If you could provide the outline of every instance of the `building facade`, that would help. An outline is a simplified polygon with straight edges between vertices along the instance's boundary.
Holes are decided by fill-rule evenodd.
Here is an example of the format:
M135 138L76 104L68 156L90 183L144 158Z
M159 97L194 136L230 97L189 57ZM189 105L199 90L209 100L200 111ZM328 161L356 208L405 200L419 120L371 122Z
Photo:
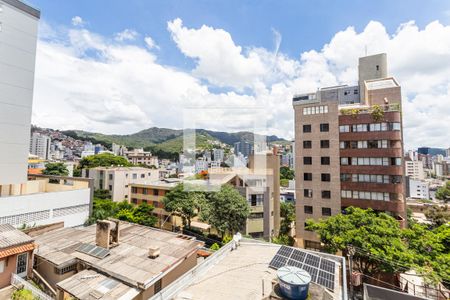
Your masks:
M0 22L1 26L0 35L0 136L0 184L15 184L25 182L27 177L27 162L30 138L30 128L34 79L36 46L38 25L40 15L39 11L17 0L10 0L6 1L0 0Z
M410 179L408 184L409 190L409 197L417 199L430 199L429 186L429 182L418 180L416 180Z
M50 159L51 139L49 136L43 135L39 133L33 133L30 139L30 146L29 150L30 154L35 155L42 159L46 160Z
M359 84L355 86L342 86L323 88L313 93L298 95L292 99L295 113L295 125L296 223L297 242L301 247L312 248L320 248L316 234L306 229L305 221L310 218L316 220L341 213L346 207L353 206L386 212L398 219L402 226L405 225L405 204L401 104L401 90L394 78L387 76L387 63L385 54L359 58Z
M425 178L425 174L423 166L423 162L418 160L414 160L406 159L405 162L405 176L407 176L411 178L411 179L420 180L424 180Z
M143 149L135 149L131 151L125 151L124 153L129 162L136 165L140 165L140 164L149 166L153 166L157 168L159 167L158 157L157 156L153 156L151 152L144 151Z
M92 178L94 181L94 186L96 190L107 190L110 192L111 198L114 202L129 201L130 187L129 188L130 183L137 183L141 181L153 181L159 179L159 170L140 167L97 167L90 169L84 169L82 172L82 176L86 178Z

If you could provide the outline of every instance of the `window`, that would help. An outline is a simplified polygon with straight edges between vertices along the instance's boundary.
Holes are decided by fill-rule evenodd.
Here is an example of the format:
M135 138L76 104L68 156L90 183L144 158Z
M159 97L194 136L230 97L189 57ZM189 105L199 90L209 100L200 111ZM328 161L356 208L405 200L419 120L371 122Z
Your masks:
M310 141L303 141L303 147L304 149L308 149L312 148L312 142Z
M247 218L252 219L260 219L264 218L264 213L262 212L258 212L260 213L250 213L249 217Z
M322 208L322 215L325 216L331 216L331 208L323 207Z
M346 190L341 190L341 197L344 198L352 198L352 191Z
M391 123L392 127L392 130L400 130L401 128L400 123Z
M303 161L304 165L311 165L312 163L312 157L303 157Z
M137 193L137 188L135 187L131 187L131 193Z
M157 189L153 189L153 194L154 196L158 196L159 192Z
M109 185L108 187L109 191L112 191L112 185Z
M328 132L329 130L329 124L327 123L324 123L320 124L320 131L323 132Z
M350 126L348 125L343 125L339 126L339 132L343 133L346 132L350 132Z
M321 181L327 182L331 181L331 177L329 173L322 173L321 176Z
M325 190L323 190L322 193L322 198L325 199L330 199L331 197L331 191Z
M303 114L306 115L319 114L328 113L328 106L326 105L322 106L318 106L310 107L303 108Z
M62 275L72 271L74 271L76 270L76 266L78 265L74 264L72 265L71 265L61 268L56 268L55 266L54 270L56 274Z
M312 173L304 173L304 181L312 181Z
M113 174L109 174L109 180L113 180Z
M251 195L251 200L250 198L251 206L259 206L263 205L264 197L262 194L253 194L255 195Z
M0 263L0 273L3 273L5 268L5 261L7 260L1 260Z
M344 182L351 181L351 174L347 174L341 173L340 176L341 181Z
M311 125L303 125L303 132L306 133L310 133L311 131Z
M141 174L140 176L141 178L145 178L145 174Z
M307 214L312 214L313 212L313 207L311 206L304 206L304 213Z
M135 173L133 174L132 175L132 179L137 179L137 174Z
M321 164L324 165L330 165L330 157L321 157Z
M341 163L341 165L348 165L349 163L349 158L345 157L341 157L340 161Z
M329 148L329 140L321 140L320 143L320 147L323 148Z
M132 198L131 200L133 204L137 204L138 200L136 198Z
M312 189L304 189L304 197L308 198L312 198L313 194Z

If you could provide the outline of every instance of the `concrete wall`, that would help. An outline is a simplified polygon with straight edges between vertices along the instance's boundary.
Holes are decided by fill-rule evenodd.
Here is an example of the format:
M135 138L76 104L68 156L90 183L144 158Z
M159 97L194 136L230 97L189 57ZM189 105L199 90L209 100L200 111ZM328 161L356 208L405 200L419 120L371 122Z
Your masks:
M78 190L35 194L19 196L0 197L0 224L9 223L14 226L21 227L24 223L29 226L38 225L42 225L59 222L64 222L65 227L69 227L81 225L85 222L89 215L90 193L90 188Z
M34 76L36 46L38 19L0 0L3 10L0 14L0 20L2 27L0 34L0 146L0 185L26 182L27 165L30 136L30 129Z

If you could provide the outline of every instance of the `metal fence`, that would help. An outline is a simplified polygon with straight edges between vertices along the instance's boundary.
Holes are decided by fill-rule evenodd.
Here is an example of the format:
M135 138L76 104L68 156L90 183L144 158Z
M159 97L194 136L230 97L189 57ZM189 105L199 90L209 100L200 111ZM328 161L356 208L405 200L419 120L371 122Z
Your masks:
M34 297L35 297L40 300L54 300L54 298L46 294L34 286L30 283L20 277L16 274L11 274L11 285L15 286L17 288L22 288L31 291Z

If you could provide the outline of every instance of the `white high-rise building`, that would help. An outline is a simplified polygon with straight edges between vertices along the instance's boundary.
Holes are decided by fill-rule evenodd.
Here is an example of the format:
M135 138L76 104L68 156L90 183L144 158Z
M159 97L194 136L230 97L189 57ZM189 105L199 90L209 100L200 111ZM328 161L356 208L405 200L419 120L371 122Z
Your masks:
M405 160L405 176L409 176L411 179L422 180L425 178L425 174L423 166L423 162L418 160Z
M51 138L48 136L40 134L35 132L31 137L30 142L30 147L29 151L30 153L39 157L43 159L47 160L50 158Z
M0 0L0 121L0 171L0 185L22 183L27 180L27 164L30 136L30 129L35 67L35 59L38 23L40 16L39 11L17 0L10 0L6 1Z
M218 161L223 162L224 160L224 150L222 149L213 149L213 157L214 161Z

